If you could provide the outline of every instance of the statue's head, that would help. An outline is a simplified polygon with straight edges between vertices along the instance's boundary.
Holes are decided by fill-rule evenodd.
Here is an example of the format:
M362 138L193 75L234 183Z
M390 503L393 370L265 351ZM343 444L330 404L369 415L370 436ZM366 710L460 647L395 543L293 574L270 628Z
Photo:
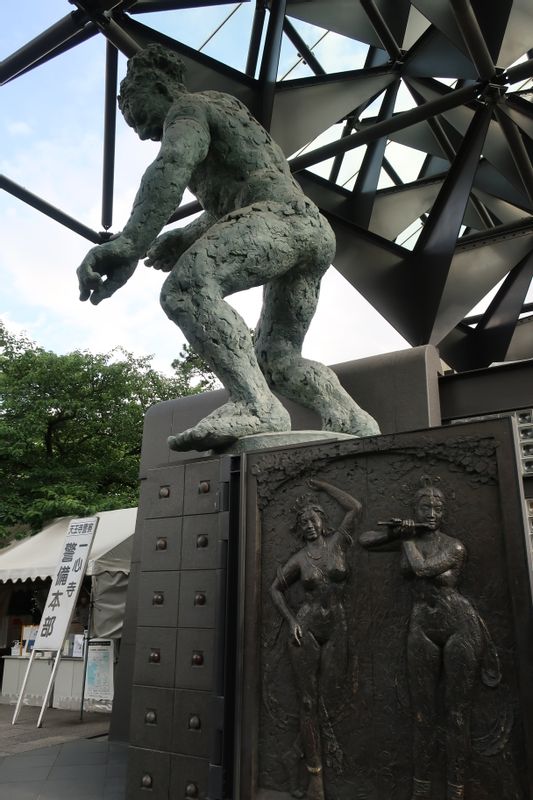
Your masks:
M322 507L318 504L306 499L302 498L296 511L296 520L294 528L295 532L305 541L311 541L322 535L327 535L327 521L325 513Z
M141 139L161 140L164 121L172 103L178 94L186 91L183 81L185 69L182 60L175 52L154 43L141 50L128 60L127 73L120 85L119 106L127 123L136 131Z
M429 477L423 476L421 480L421 488L415 493L414 500L414 509L416 520L425 523L428 528L432 530L439 528L444 515L445 505L445 497L443 492L435 486Z

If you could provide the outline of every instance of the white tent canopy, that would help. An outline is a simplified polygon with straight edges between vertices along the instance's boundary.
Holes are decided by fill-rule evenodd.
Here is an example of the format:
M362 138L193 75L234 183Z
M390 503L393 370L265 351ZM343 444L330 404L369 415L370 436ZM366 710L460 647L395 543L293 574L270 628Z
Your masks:
M0 582L52 577L55 573L69 524L74 517L60 517L35 535L13 543L0 551ZM99 522L90 554L87 575L99 575L104 572L120 572L129 574L130 570L131 555L137 511L136 507L98 513Z
M89 557L87 573L92 579L93 614L92 619L92 636L103 638L120 638L124 619L128 578L130 570L137 507L97 513L99 521ZM0 551L0 583L51 578L55 575L70 521L76 517L61 517L35 535L13 543ZM2 637L2 625L7 631L7 619L0 619L0 640ZM9 583L2 594L7 602L11 592Z

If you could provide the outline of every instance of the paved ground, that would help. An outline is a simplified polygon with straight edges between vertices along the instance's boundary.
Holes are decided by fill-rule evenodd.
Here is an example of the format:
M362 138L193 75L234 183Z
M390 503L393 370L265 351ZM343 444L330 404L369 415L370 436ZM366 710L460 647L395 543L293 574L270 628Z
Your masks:
M7 756L0 759L0 800L84 800L125 800L126 764L127 746L110 742L105 735L96 739L83 739L36 749L28 752Z
M61 744L68 741L104 735L108 733L110 720L110 715L93 712L85 713L81 723L79 711L69 711L57 709L47 709L44 715L42 727L37 729L36 724L40 711L39 707L23 706L15 726L11 724L15 705L0 704L0 756L23 753L41 747Z
M40 708L23 707L17 725L11 725L14 707L0 704L0 800L109 800L125 800L126 764L127 746L108 742L109 714L85 713L83 722L79 722L79 712L48 709L44 716L42 729L35 728Z

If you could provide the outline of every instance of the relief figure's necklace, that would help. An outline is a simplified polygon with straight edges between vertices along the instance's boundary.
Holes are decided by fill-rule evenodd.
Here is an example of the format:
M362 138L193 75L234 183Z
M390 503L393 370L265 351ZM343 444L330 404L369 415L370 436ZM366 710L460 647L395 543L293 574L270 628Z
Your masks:
M306 554L311 561L319 561L323 558L324 552L325 549L327 545L326 541L322 536L322 549L315 555L313 555L307 548L306 550Z

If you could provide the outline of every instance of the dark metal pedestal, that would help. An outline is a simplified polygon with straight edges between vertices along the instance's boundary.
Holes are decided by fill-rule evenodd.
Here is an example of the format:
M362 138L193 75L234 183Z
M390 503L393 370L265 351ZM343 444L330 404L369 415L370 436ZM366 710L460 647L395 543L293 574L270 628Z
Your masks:
M230 498L234 493L230 457L150 470L143 485L139 510L140 566L138 606L134 656L127 797L131 800L179 798L223 798L224 780L231 781L231 763L226 754L232 750L233 680L235 650L232 631L228 627L228 615L234 616L235 597L227 589L228 584L237 587L231 564L236 565L233 543Z
M528 539L524 522L524 499L518 472L514 424L509 418L367 439L293 446L233 456L202 458L148 471L142 488L137 537L137 610L131 657L133 672L127 800L286 800L292 796L308 797L319 763L326 800L409 800L416 798L476 800L533 800L533 694L530 677L533 664L533 633ZM421 487L433 487L423 497L437 498L444 512L435 544L428 534L420 552L439 561L460 552L456 565L418 574L406 561L405 540L417 538L407 531L383 542L384 520L417 518ZM303 629L296 660L290 626L274 602L277 590ZM302 530L302 508L321 514L322 549ZM427 734L433 755L428 768L414 735L426 710L432 721ZM319 755L312 755L302 718L315 708ZM430 641L431 667L425 650L411 647L419 608L424 637ZM455 788L449 772L456 762L464 784ZM456 708L471 731L466 737L457 724ZM465 760L457 759L457 741L464 743ZM463 613L468 631L458 624Z
M237 679L240 691L240 743L233 800L285 800L291 796L318 797L323 788L325 800L531 800L533 796L533 636L529 545L513 424L509 418L363 440L250 454L245 463L244 582L241 598L243 670ZM309 528L309 508L323 518L321 546ZM300 629L299 643L279 606L281 596ZM434 529L422 527L425 504L435 506ZM400 520L411 520L422 528L410 528Z

